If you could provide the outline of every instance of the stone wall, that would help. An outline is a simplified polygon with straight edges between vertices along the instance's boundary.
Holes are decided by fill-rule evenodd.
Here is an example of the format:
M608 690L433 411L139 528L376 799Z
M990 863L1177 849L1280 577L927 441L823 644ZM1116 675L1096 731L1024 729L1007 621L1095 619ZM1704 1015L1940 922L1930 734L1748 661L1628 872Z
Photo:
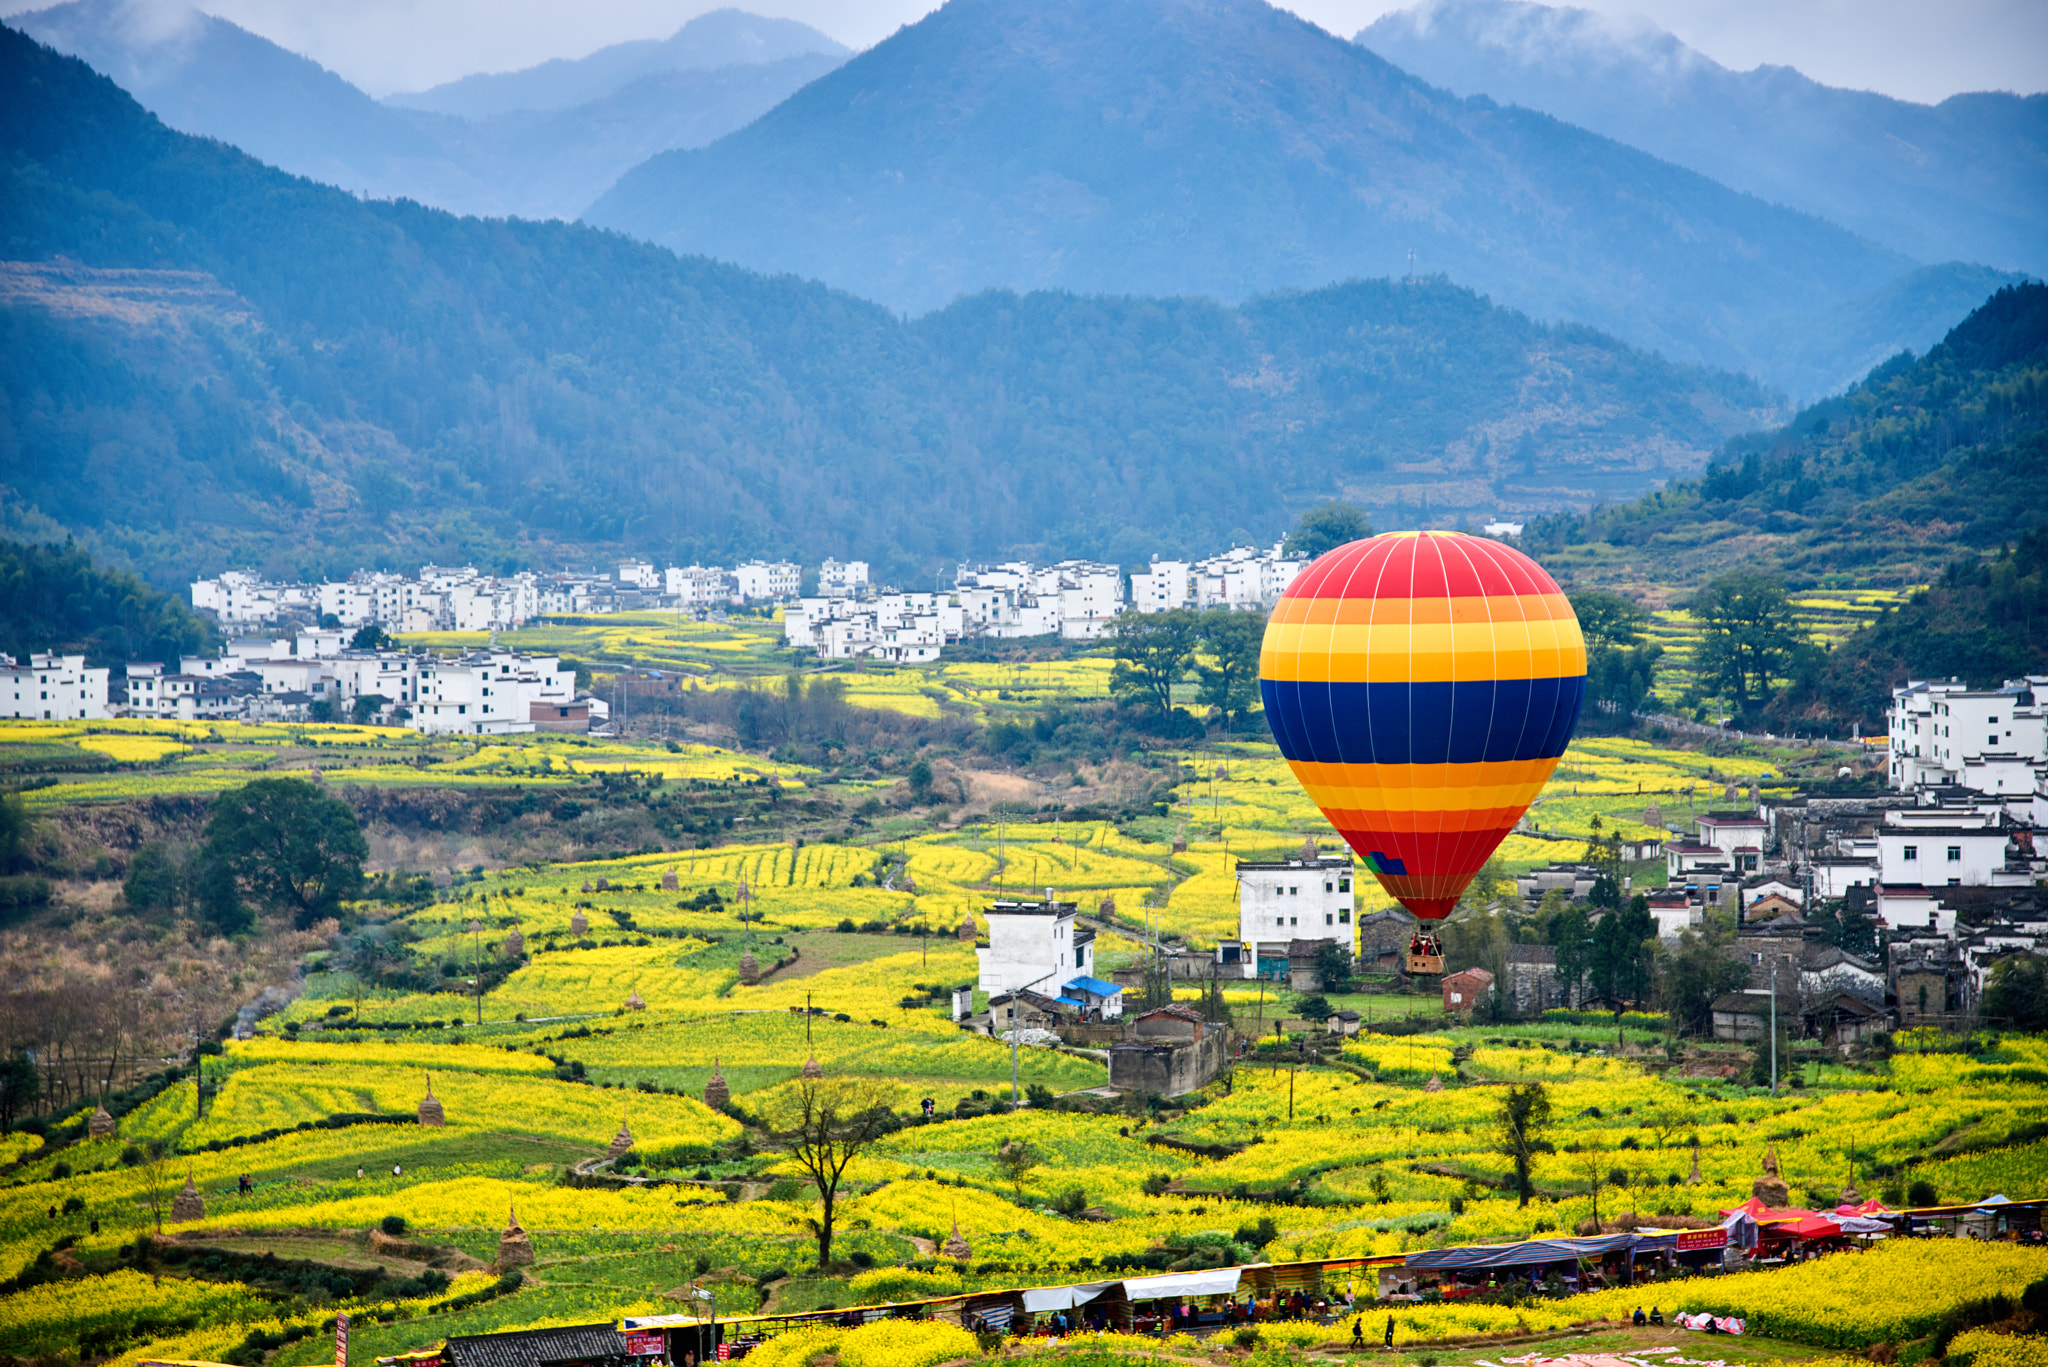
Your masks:
M1181 1045L1125 1043L1110 1048L1109 1085L1120 1090L1176 1096L1195 1090L1216 1078L1228 1057L1230 1031L1213 1028L1199 1041Z

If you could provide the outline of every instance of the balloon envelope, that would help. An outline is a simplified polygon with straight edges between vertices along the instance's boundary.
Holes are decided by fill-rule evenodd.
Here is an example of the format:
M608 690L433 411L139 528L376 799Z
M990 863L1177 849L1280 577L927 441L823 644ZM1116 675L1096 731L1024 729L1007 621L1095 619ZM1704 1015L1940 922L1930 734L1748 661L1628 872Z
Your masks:
M1392 533L1344 545L1317 558L1286 590L1268 621L1259 668L1264 707L1277 744L1311 797L1389 893L1426 920L1447 916L1475 874L1519 820L1556 767L1575 726L1584 693L1587 655L1577 620L1563 592L1533 560L1500 542L1455 533Z

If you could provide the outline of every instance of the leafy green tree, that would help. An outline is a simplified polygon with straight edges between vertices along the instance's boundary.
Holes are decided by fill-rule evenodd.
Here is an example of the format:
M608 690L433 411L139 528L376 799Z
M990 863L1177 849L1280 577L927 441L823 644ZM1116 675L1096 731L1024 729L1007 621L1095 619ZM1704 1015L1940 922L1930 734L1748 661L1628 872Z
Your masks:
M368 623L358 629L351 638L350 645L351 649L372 651L394 648L396 643L379 623Z
M1594 871L1594 883L1588 894L1588 903L1596 908L1613 909L1620 908L1623 876L1619 836L1601 836L1599 829L1600 817L1593 817L1594 831L1585 851L1584 860Z
M14 872L28 864L32 841L33 823L21 794L16 792L0 796L0 874Z
M930 795L934 780L934 772L928 759L920 756L911 766L907 774L907 778L913 793L919 801L926 800Z
M1200 639L1211 662L1197 663L1199 703L1222 712L1227 728L1233 718L1240 719L1254 709L1259 700L1259 663L1266 623L1266 614L1254 610L1205 612L1200 619Z
M1555 1152L1554 1145L1542 1137L1542 1131L1551 1123L1552 1111L1547 1091L1541 1083L1510 1086L1502 1099L1497 1114L1496 1151L1510 1158L1513 1169L1513 1182L1520 1206L1525 1208L1535 1191L1531 1175L1534 1157L1538 1154Z
M364 694L357 697L351 702L350 715L352 721L359 725L368 724L390 700L378 694Z
M1706 1035L1712 1029L1712 1003L1718 996L1746 987L1751 976L1748 966L1735 960L1711 938L1686 929L1680 935L1677 948L1663 958L1659 984L1663 1006L1683 1032Z
M1620 594L1605 590L1581 590L1568 596L1588 646L1632 646L1638 644L1650 621L1650 614L1632 600Z
M33 1109L41 1093L40 1073L26 1055L17 1053L0 1061L0 1135L11 1133L15 1119Z
M1700 677L1744 708L1769 698L1777 680L1786 676L1806 635L1792 608L1787 590L1779 579L1756 571L1737 571L1717 578L1694 598L1687 611L1702 624L1703 634L1696 661Z
M203 847L193 855L186 870L185 879L194 910L200 919L211 925L219 934L230 937L247 932L254 926L254 910L244 901L233 866L216 852Z
M1592 929L1584 907L1561 895L1563 890L1555 890L1563 904L1549 924L1549 942L1556 950L1556 967L1560 988L1567 1003L1576 1000L1581 984L1585 981L1593 960ZM1544 900L1548 903L1552 895L1547 893Z
M994 1164L1013 1185L1013 1194L1021 1201L1021 1184L1028 1172L1044 1163L1044 1159L1032 1145L1022 1139L1011 1139L1001 1145L994 1158Z
M1324 941L1318 946L1315 964L1318 982L1325 992L1343 992L1348 985L1352 969L1352 956L1346 947L1333 941Z
M1301 1018L1319 1023L1328 1020L1333 1013L1333 1009L1325 997L1317 994L1303 999L1296 1005L1296 1012Z
M303 780L267 777L222 794L214 803L205 831L205 857L225 869L239 889L257 900L289 910L300 929L337 912L340 902L359 888L368 847L354 813L347 804Z
M123 895L128 905L142 912L172 912L183 898L184 888L183 870L173 852L160 842L150 842L140 847L130 861L129 870L123 886Z
M1373 536L1373 531L1364 511L1353 505L1333 500L1318 505L1305 512L1283 544L1283 550L1290 555L1314 558L1349 542Z
M1590 973L1594 994L1611 1002L1645 1000L1653 980L1656 928L1643 895L1636 895L1626 907L1605 913L1595 933Z
M1113 696L1155 709L1163 715L1172 711L1171 688L1186 677L1192 665L1200 630L1198 615L1184 608L1149 614L1129 612L1118 615L1110 629L1114 663L1111 680Z
M1983 1001L1983 1015L1988 1022L2007 1029L2032 1032L2048 1031L2048 965L2029 954L2014 954L1999 961L1992 968Z

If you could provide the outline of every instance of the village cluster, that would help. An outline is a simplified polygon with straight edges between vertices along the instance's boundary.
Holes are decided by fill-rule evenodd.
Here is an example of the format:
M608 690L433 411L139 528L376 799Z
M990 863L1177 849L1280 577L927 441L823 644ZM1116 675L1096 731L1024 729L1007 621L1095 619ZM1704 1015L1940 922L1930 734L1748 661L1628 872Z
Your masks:
M621 561L611 573L485 575L472 568L424 567L415 577L374 570L321 584L280 583L237 571L191 584L193 607L219 624L229 641L220 654L128 663L123 680L75 655L35 655L17 664L0 656L0 719L95 720L118 716L221 721L348 720L403 724L428 733L480 735L602 727L610 712L604 698L579 691L558 658L489 648L443 659L429 652L360 643L360 632L493 632L516 629L542 617L671 610L715 618L736 607L781 607L786 645L832 661L862 658L912 664L936 661L947 644L978 638L1093 640L1123 611L1269 608L1306 563L1275 546L1262 550L1240 547L1203 561L1158 561L1128 579L1117 566L1083 561L960 567L952 591L911 593L873 586L867 562L824 561L811 594L803 594L803 569L789 562L658 569L646 561Z

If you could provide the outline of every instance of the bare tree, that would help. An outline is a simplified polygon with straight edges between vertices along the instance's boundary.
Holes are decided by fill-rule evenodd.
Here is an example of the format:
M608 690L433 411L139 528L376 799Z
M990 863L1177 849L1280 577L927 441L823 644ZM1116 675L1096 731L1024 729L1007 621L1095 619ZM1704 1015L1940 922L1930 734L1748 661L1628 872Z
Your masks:
M143 1168L144 1202L153 1217L157 1234L162 1235L164 1218L172 1203L174 1178L170 1166L170 1148L162 1139L152 1138L146 1144Z
M820 1196L821 1212L811 1223L818 1239L818 1265L822 1268L829 1264L839 1186L849 1163L871 1144L899 1126L889 1104L894 1090L890 1084L873 1080L803 1079L781 1100L768 1117L775 1136L810 1177Z

